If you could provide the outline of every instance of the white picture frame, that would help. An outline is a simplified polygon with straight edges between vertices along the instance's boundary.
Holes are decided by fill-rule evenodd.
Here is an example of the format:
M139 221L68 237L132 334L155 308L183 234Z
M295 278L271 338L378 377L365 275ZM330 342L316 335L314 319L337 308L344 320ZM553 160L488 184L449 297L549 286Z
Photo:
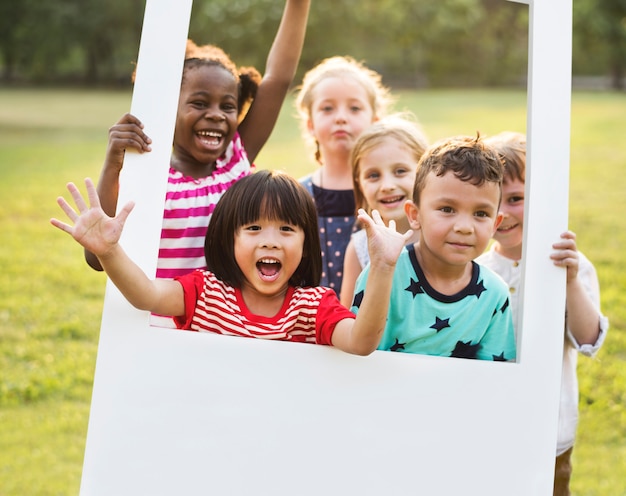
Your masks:
M551 242L567 228L571 78L572 0L530 0L526 196L522 328L518 338L518 363L498 363L382 352L359 358L328 347L221 336L150 327L148 313L134 309L111 283L107 283L80 493L84 496L107 495L360 495L551 495L552 490L563 338L565 274L547 258ZM121 180L120 205L131 199L137 203L126 225L121 244L149 275L155 272L163 205L191 0L147 0L131 113L140 116L154 142L151 154L128 154Z

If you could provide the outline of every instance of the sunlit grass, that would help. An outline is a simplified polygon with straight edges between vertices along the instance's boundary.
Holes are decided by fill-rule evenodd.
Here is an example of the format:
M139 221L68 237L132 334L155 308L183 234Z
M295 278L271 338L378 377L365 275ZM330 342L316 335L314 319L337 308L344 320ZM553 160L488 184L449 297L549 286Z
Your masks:
M108 128L129 108L131 94L118 92L1 90L0 95L0 225L2 235L0 247L0 495L73 495L78 493L104 292L104 276L87 268L80 248L49 226L49 218L60 214L54 199L65 192L65 183L90 176L97 180L106 145ZM626 131L626 94L578 93L573 97L571 164L570 227L578 233L578 245L596 265L601 282L603 311L612 319L608 340L596 359L580 358L581 416L578 440L574 453L574 495L581 496L626 495L626 254L626 194L626 148L622 144ZM526 131L526 94L515 91L470 91L401 92L396 108L414 111L431 141L453 134L492 134L505 129ZM291 102L284 107L274 135L256 162L259 168L283 169L298 177L316 168L311 151L304 146Z

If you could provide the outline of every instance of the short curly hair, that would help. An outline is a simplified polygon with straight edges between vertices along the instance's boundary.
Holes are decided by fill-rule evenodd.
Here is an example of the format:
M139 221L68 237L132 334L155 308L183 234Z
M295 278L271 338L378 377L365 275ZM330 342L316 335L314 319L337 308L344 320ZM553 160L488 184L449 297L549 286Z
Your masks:
M478 135L476 137L464 136L457 136L444 139L437 142L430 147L422 157L419 163L413 193L413 202L419 206L422 192L425 186L427 177L431 172L440 177L451 171L461 181L468 182L476 186L481 186L488 181L502 185L504 174L504 164L497 150Z
M224 50L214 45L208 44L199 46L189 38L187 41L181 86L184 83L186 71L200 67L215 66L223 68L231 74L235 80L238 86L238 120L241 122L254 98L262 79L260 72L254 67L237 67Z

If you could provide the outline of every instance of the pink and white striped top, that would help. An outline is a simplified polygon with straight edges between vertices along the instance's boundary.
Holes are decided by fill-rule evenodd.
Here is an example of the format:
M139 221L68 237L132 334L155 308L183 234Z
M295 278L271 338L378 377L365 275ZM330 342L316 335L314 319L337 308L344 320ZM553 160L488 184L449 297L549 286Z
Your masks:
M209 221L217 203L223 194L234 182L251 173L251 167L240 137L237 132L223 158L218 160L215 171L209 176L197 179L186 176L170 167L157 267L156 277L171 279L185 274L199 268L206 268L204 249L205 237Z
M189 273L196 269L206 269L206 263L204 252L205 237L210 219L218 201L226 190L236 181L250 174L252 169L239 134L237 132L222 158L217 161L215 171L209 176L197 179L191 178L172 168L169 169L168 180L156 274L156 278L171 279ZM152 326L175 328L172 318L152 314L150 321Z

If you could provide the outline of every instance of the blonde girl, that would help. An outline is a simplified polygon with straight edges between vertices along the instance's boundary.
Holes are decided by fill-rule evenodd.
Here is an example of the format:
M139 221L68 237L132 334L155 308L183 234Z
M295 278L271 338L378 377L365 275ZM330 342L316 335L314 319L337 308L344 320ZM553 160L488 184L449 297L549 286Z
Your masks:
M343 261L345 250L354 229L355 209L351 169L349 158L354 143L364 129L386 114L391 101L388 89L384 86L380 75L349 56L336 56L324 60L305 74L296 99L296 104L305 141L315 147L315 159L321 167L300 180L314 199L317 208L323 265L322 272L322 284L339 292L343 273Z
M378 210L385 225L393 220L401 233L411 228L404 209L405 202L411 199L418 162L428 146L426 138L411 113L403 113L389 116L378 121L365 130L356 141L350 157L356 209L362 209L369 213L374 209ZM367 246L367 239L364 232L358 230L352 236L345 253L342 285L340 295L341 302L349 308L352 303L354 287L357 277L369 261ZM413 243L417 240L417 232L408 242Z

